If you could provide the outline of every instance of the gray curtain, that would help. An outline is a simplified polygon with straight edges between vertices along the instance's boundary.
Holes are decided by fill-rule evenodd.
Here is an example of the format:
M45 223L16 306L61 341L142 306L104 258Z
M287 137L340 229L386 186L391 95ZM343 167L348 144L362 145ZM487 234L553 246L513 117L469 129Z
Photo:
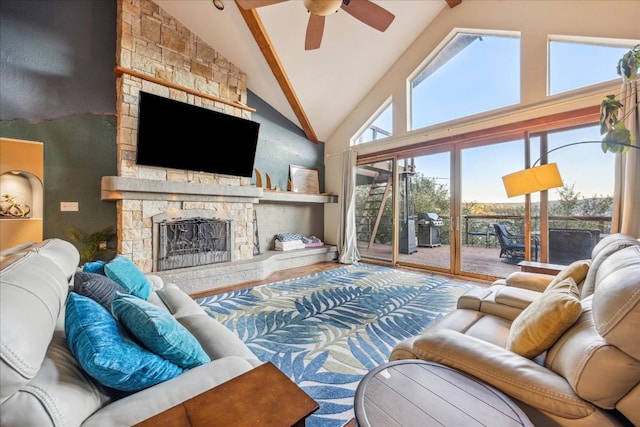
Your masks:
M348 149L343 152L343 168L342 173L343 179L342 194L340 198L340 212L338 232L338 244L339 262L345 264L352 264L360 260L360 255L357 246L357 230L355 216L356 203L355 198L356 166L357 152L352 149Z
M637 217L640 210L640 149L630 149L627 153L617 156L616 167L616 180L614 194L614 209L612 223L612 232L619 232L640 238L640 222ZM640 119L638 81L623 81L620 98L623 108L621 113L627 127L635 138L635 145L640 146Z

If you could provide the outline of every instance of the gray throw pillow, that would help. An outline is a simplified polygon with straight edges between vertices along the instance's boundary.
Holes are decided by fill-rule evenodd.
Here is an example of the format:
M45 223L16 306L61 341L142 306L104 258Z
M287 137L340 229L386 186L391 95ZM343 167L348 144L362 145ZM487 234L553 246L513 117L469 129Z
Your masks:
M74 279L74 292L89 298L97 302L104 307L111 313L111 303L117 292L124 294L129 294L123 287L109 277L96 273L80 272L76 272Z

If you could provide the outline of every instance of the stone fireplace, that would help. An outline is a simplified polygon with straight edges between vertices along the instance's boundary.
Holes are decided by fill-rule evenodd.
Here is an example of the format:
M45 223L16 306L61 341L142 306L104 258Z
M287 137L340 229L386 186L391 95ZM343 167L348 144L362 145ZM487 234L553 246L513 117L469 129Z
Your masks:
M261 249L268 250L270 236L284 230L272 230L283 222L286 230L322 236L322 204L326 202L327 196L312 196L312 206L305 205L307 198L297 199L289 206L289 195L265 196L263 189L252 186L250 178L141 166L136 163L139 92L142 91L248 119L255 110L247 106L247 75L150 0L118 0L116 69L117 119L117 176L104 176L101 184L102 200L116 201L117 252L128 257L145 273L153 273L191 293L229 284L258 279L280 268L293 267L335 258L335 249L315 248L290 254L267 254L254 256L255 221L255 211L261 200L271 199L262 206L265 236ZM159 223L189 218L215 219L228 225L227 255L220 259L217 249L206 255L190 255L190 262L171 256L168 269L158 265L159 247ZM187 266L191 261L208 264ZM215 147L222 153L225 147ZM172 142L177 148L180 140Z
M123 236L120 252L128 256L144 271L158 275L166 281L174 283L186 292L191 294L246 281L263 279L274 271L320 262L336 260L337 249L334 245L287 252L273 251L264 243L270 240L275 230L294 229L307 234L321 235L321 211L324 203L337 203L337 196L298 194L287 192L267 192L261 188L248 185L228 185L165 181L111 176L104 176L102 180L102 199L116 201L121 219L119 234ZM211 219L229 224L230 260L195 266L182 266L166 270L158 270L157 262L160 222L172 223L178 220L195 218ZM263 225L260 232L262 245L261 254L254 255L255 223ZM254 212L257 208L258 221L254 223ZM314 224L319 224L320 229L313 230Z
M192 268L217 262L227 262L252 259L254 249L254 206L263 195L263 190L249 185L241 186L210 184L194 182L179 182L109 176L102 178L102 200L115 200L118 206L119 226L119 252L128 255L145 272L158 272L176 269ZM221 223L227 234L224 242L194 243L192 236L186 234L170 236L176 246L163 248L161 227L175 228L182 221L196 219ZM179 245L186 251L190 243L192 250L199 250L198 245L212 244L215 250L208 254L190 255L191 261L177 258ZM170 251L171 257L166 266L161 266L160 259ZM210 223L207 228L200 228L206 233L213 232ZM226 254L222 255L219 249L223 247ZM220 231L216 225L216 234ZM194 265L187 265L190 261Z
M136 163L139 99L141 91L251 120L253 109L246 106L247 96L247 75L150 0L118 0L118 31L116 60L117 124L117 177L102 177L102 199L116 201L118 252L130 257L144 272L156 272L195 267L213 262L225 262L251 259L253 255L253 209L262 190L252 187L250 178L141 166ZM173 221L195 217L218 220L229 225L224 257L219 250L177 255L177 246L163 248L165 260L159 261L158 229L161 221ZM189 243L187 238L174 236L182 241L173 242L185 251ZM158 146L161 151L174 147ZM175 141L175 147L179 147L180 141ZM199 251L196 244L191 250Z

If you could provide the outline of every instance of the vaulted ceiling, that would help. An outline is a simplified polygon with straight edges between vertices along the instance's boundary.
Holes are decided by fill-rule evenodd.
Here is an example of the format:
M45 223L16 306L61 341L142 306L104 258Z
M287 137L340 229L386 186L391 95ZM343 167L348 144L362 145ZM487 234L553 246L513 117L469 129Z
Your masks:
M309 14L301 0L276 1L272 0L241 0L242 8L233 0L153 0L166 12L170 14L247 74L247 86L252 92L302 129L309 140L325 141L359 102L444 7L456 7L462 0L373 0L372 2L394 15L394 19L383 33L364 23L342 8L326 17L320 46L316 49L305 50L305 39ZM251 2L262 7L245 9ZM223 9L218 9L214 3L222 3ZM368 0L351 0L351 2L362 2Z

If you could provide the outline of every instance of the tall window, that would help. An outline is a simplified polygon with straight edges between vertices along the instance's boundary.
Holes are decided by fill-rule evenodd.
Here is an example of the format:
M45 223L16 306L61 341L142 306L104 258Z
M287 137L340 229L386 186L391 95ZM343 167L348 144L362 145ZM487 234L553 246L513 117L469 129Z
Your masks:
M370 125L365 128L358 137L355 138L354 145L356 145L388 137L392 135L392 123L393 111L391 102L389 102L383 110L375 115Z
M602 82L619 78L616 69L618 60L633 46L632 42L624 46L609 44L599 44L576 41L557 40L551 39L549 43L549 83L548 94L552 95Z
M411 129L417 129L443 122L519 103L520 99L520 37L499 35L459 33L410 81L411 89Z

